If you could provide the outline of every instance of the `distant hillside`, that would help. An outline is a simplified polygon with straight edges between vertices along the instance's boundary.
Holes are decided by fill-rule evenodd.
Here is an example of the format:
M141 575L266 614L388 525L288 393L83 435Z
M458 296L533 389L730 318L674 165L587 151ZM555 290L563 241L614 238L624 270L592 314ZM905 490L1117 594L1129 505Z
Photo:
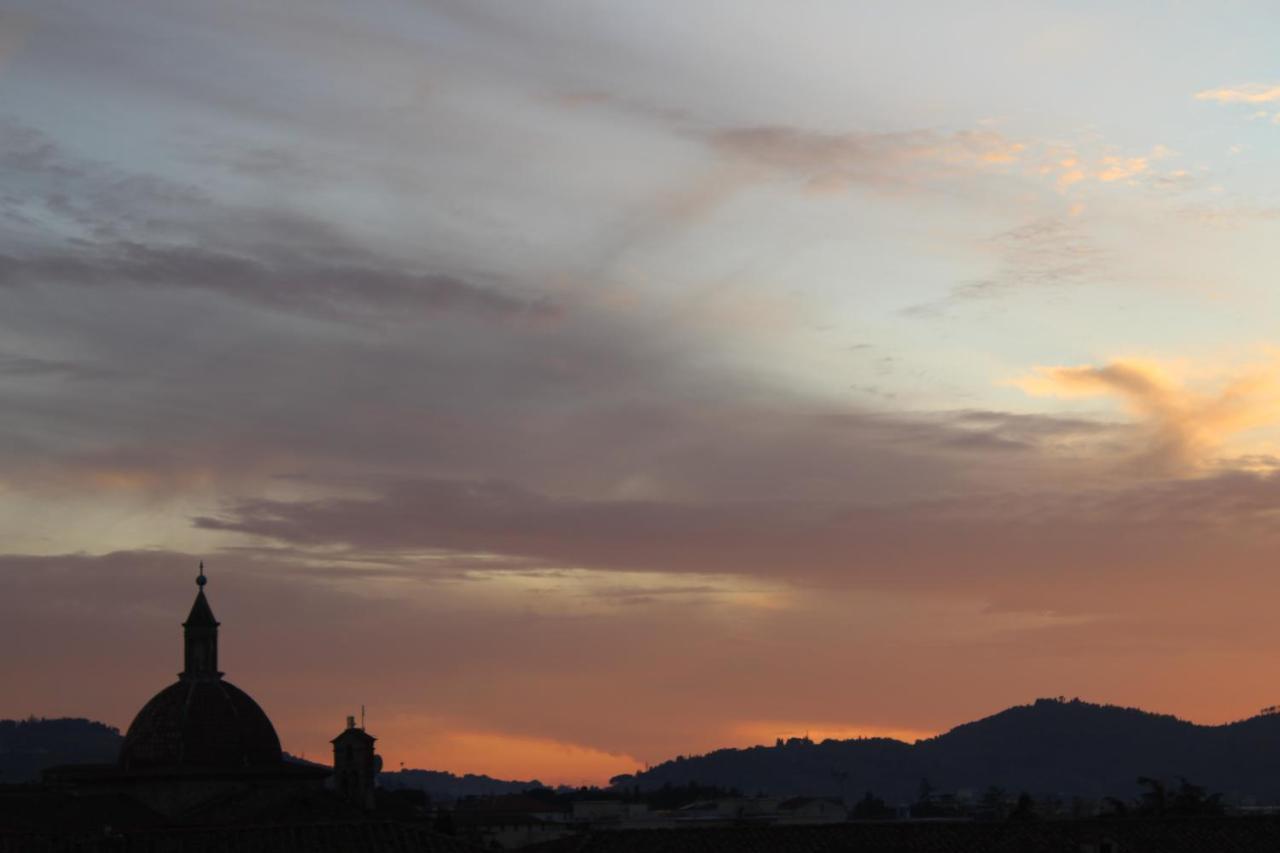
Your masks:
M393 772L379 772L377 781L379 786L389 790L407 789L423 791L435 802L449 802L466 797L520 793L532 788L544 787L539 781L512 781L495 779L485 775L468 774L460 776L448 772L416 769L406 769ZM285 754L286 761L329 769L331 765L321 764Z
M818 743L796 738L777 746L718 750L704 756L670 760L635 776L615 777L615 786L650 788L691 782L737 788L747 793L855 795L868 790L897 803L914 801L924 778L938 791L969 789L980 795L989 785L1041 795L1132 797L1139 793L1138 775L1173 780L1180 776L1234 800L1252 796L1263 802L1280 803L1280 715L1269 714L1222 726L1202 726L1141 710L1043 698L1030 705L1015 707L912 745L888 739L829 740Z
M106 763L116 761L123 737L117 729L98 722L80 718L43 719L34 717L26 720L0 720L0 783L15 783L39 780L41 770L50 766L74 763Z
M452 801L466 797L520 793L529 789L543 787L540 781L509 781L496 779L483 775L468 774L459 776L447 772L415 769L408 769L395 772L384 772L379 774L378 781L381 786L388 789L414 789L424 791L436 802Z

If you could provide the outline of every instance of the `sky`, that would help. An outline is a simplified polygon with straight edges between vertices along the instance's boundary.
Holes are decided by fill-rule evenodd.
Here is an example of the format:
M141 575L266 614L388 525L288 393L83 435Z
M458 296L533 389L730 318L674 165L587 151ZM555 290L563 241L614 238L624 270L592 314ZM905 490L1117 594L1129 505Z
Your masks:
M1077 696L1221 724L1277 703L1280 467L1280 14L1272 3L490 2L486 0L224 0L0 0L0 683L0 716L87 716L121 727L180 667L180 630L204 559L228 677L264 705L288 750L315 759L362 703L386 764L581 785L685 754L788 737L923 736L1040 696Z

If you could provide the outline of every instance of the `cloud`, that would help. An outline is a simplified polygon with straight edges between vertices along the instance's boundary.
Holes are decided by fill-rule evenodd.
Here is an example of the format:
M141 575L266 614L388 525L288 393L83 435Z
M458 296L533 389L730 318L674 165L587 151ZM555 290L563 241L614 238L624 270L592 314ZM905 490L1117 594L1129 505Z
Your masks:
M996 252L1000 265L990 277L960 283L941 299L908 307L903 312L906 316L926 317L935 316L965 304L1010 295L1029 289L1075 287L1098 281L1110 263L1110 255L1098 246L1080 224L1070 219L1046 217L1000 233L990 238L986 247Z
M10 120L0 122L0 173L33 187L27 195L0 201L0 206L33 225L51 216L62 226L14 243L8 251L0 244L0 289L64 285L103 289L200 290L282 311L298 311L328 318L404 320L425 312L454 311L498 318L553 319L561 310L544 295L520 296L498 287L372 252L337 226L285 209L247 209L224 203L189 185L74 156L41 132ZM256 169L296 169L294 155L268 156L255 148L241 153Z
M1163 144L1154 145L1146 156L1117 154L1113 146L1098 151L1096 145L1081 148L1045 140L1018 141L991 129L965 130L948 133L930 130L920 130L885 133L855 132L836 134L778 125L726 128L707 133L711 144L719 151L805 182L810 191L826 192L860 185L887 188L918 186L944 178L960 178L979 173L1051 178L1061 192L1083 182L1110 183L1155 177L1151 163L1174 156L1174 152Z
M1261 222L1273 222L1280 219L1280 207L1258 205L1243 203L1216 205L1200 204L1187 206L1178 211L1179 215L1195 222L1225 228L1236 228L1246 225Z
M1271 506L1280 488L1280 475L1231 473L1184 481L1155 480L1066 491L1060 487L918 501L882 506L764 499L701 502L561 499L503 483L422 481L400 483L367 497L290 501L251 500L232 502L220 515L195 519L201 529L255 538L310 553L342 553L400 560L420 553L487 554L530 561L533 567L601 572L652 572L690 576L710 574L810 585L887 590L952 598L975 592L1015 608L1053 607L1058 612L1096 609L1100 604L1057 588L1070 577L1088 589L1122 559L1133 583L1194 541L1196 554L1238 534L1243 542L1269 535Z
M991 130L968 130L947 134L925 130L894 133L825 133L777 125L720 129L709 134L710 143L721 152L803 179L811 189L820 191L850 185L904 185L926 177L1003 166L1016 162L1024 153L1026 146Z
M1083 143L1071 144L1056 142L1043 142L1035 148L1038 164L1034 169L1035 174L1052 179L1058 191L1064 193L1077 192L1081 187L1094 183L1111 184L1122 182L1128 185L1160 186L1166 189L1185 188L1190 182L1190 174L1183 168L1159 173L1152 164L1176 157L1177 153L1164 144L1154 144L1145 155L1118 153L1114 146L1100 146L1094 141Z
M31 32L36 26L37 20L25 13L14 11L6 11L0 14L0 72L23 52Z
M523 299L449 276L352 263L314 263L302 257L280 257L268 260L191 246L159 246L128 242L120 242L74 251L23 256L0 254L0 288L34 287L55 284L89 287L195 289L243 300L274 309L304 311L335 319L375 316L387 319L412 317L414 312L459 311L503 317L554 317L558 311L548 301Z
M1131 157L1127 158L1112 155L1102 157L1096 177L1100 182L1108 182L1130 178L1146 171L1150 165L1146 157Z
M1198 100L1205 100L1223 103L1268 103L1273 101L1280 100L1280 85L1257 83L1248 83L1205 90L1196 93L1194 97Z
M1144 467L1158 473L1184 473L1199 470L1210 464L1233 436L1254 428L1280 423L1280 386L1274 378L1274 366L1248 369L1241 375L1221 381L1219 390L1204 392L1190 388L1166 368L1151 361L1119 360L1101 366L1041 367L1014 383L1034 395L1074 397L1113 396L1120 400L1145 423L1145 446L1137 460Z
M89 380L108 379L116 376L115 372L105 367L76 362L44 358L28 355L0 352L0 378L31 379L52 379Z

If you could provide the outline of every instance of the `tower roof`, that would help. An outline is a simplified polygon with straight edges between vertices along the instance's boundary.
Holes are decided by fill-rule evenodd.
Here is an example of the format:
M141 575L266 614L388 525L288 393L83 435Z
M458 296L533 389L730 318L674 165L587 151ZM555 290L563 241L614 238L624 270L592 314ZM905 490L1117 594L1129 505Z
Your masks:
M216 628L219 624L215 618L202 588L197 594L187 618L183 624L185 628L200 627L211 627Z
M377 740L377 738L367 733L364 729L358 728L353 728L345 730L336 737L330 740L331 743L337 743L352 740L371 743Z
M207 579L204 574L203 563L201 560L197 580L198 592L187 618L183 625L187 628L195 627L200 628L207 627L216 628L219 624L213 614L210 606L204 593L204 589Z

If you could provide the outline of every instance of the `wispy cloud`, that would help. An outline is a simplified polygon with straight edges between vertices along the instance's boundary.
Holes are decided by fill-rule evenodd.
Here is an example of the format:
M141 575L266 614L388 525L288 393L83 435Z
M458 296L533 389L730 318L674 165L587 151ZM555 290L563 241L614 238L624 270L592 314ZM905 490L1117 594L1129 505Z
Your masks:
M527 300L445 274L424 273L357 263L317 263L301 257L261 259L230 251L211 250L194 246L148 245L131 242L120 242L66 252L27 256L0 255L0 288L56 284L86 287L193 289L204 290L282 310L297 310L333 317L395 317L399 312L460 311L499 316L554 316L558 310L546 300Z
M108 368L80 362L44 358L25 354L0 352L0 378L91 380L113 378L118 374Z
M990 276L961 283L940 299L907 307L903 312L906 316L933 317L965 304L993 299L1028 289L1071 287L1098 280L1109 263L1109 255L1096 244L1078 222L1060 217L1046 217L995 235L987 241L986 247L994 250L999 259L998 266Z
M885 185L908 183L933 175L1004 166L1018 161L1027 146L992 130L969 130L950 133L923 130L894 133L827 133L777 125L721 129L710 134L710 143L723 152L796 177L818 192L856 184Z

